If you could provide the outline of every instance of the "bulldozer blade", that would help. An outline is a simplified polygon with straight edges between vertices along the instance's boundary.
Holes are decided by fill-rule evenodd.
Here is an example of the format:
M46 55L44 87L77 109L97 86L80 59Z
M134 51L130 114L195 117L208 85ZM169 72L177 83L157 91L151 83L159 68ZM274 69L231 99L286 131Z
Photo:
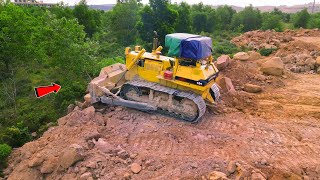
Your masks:
M127 70L124 64L116 63L116 64L108 66L102 69L99 76L93 79L90 83L90 87L91 91L95 93L96 96L103 96L105 93L107 88L109 91L115 88L120 88L126 81L124 77L125 74Z
M122 106L137 109L143 111L153 111L157 110L157 107L151 105L146 103L141 102L131 101L120 98L112 98L104 96L103 95L100 99L101 102L107 104L111 105Z

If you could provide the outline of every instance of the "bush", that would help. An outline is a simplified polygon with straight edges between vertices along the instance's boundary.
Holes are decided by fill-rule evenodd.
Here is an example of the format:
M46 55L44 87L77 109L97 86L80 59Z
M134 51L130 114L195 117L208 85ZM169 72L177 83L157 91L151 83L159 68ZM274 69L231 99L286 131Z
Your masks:
M244 31L245 32L253 30L258 29L261 27L262 20L262 16L261 15L260 10L254 9L252 5L249 6L244 8L244 10L243 10L238 13L234 14L232 19L231 26L232 26L234 30Z
M306 28L308 24L310 19L310 15L307 10L308 9L305 9L295 14L293 19L293 23L296 28L301 28L299 27Z
M278 49L267 49L263 48L259 50L260 54L264 56L268 56L273 53L273 52L277 50Z
M32 140L32 138L29 132L27 127L22 127L24 126L20 123L18 123L17 126L8 127L5 129L3 134L0 134L0 143L5 143L13 147L19 147L23 145L25 143L31 140Z
M263 17L262 30L274 29L275 30L278 32L283 31L283 27L284 29L282 22L281 16L277 15L274 15L270 13L265 13Z
M9 145L5 144L0 144L0 166L5 164L5 161L6 159L10 154L12 150L12 149Z
M228 41L222 41L224 42L219 42L214 45L213 50L214 53L213 53L215 57L217 57L221 55L222 54L226 54L230 55L235 53L238 52L239 52L239 48L233 44Z
M311 18L308 25L308 28L320 28L320 13L315 13L317 14L312 14Z

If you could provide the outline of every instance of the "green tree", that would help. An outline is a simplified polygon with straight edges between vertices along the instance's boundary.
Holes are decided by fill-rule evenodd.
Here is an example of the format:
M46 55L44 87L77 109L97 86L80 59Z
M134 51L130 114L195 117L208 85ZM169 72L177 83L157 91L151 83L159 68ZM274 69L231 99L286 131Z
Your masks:
M306 28L308 24L310 19L310 15L307 10L308 9L305 9L295 14L293 20L294 27L298 28L303 27L301 28Z
M205 6L204 10L207 15L207 19L206 24L205 32L210 32L210 33L212 32L219 27L219 22L218 22L215 10L210 6Z
M29 16L24 12L22 8L11 4L9 4L1 8L0 15L0 57L0 61L4 66L6 72L10 71L10 66L16 63L20 63L26 61L34 56L33 52L34 48L32 45L32 41L33 37L32 35L35 30L35 27L37 22L35 18Z
M153 31L157 29L156 28L154 21L154 12L150 6L146 5L147 6L144 6L140 13L140 16L141 20L137 22L137 26L136 26L138 30L140 38L144 41L149 43L149 47L151 47L150 43L152 42L153 35Z
M90 39L85 40L86 33L76 19L59 18L54 14L39 7L31 7L15 6L11 4L0 5L0 84L2 88L2 93L0 93L0 143L6 143L15 147L21 146L27 141L31 140L30 132L36 131L42 126L55 120L64 113L66 107L76 99L82 96L87 84L87 79L92 73L93 60L96 60L90 55L93 50ZM41 99L34 98L34 87L50 84L52 81L62 85L61 94L59 91L59 96L55 95L50 95Z
M149 5L145 6L142 10L141 13L141 20L137 25L141 39L147 42L151 42L153 35L153 31L157 31L159 36L160 36L160 40L161 44L164 44L164 38L166 34L169 34L174 32L174 27L175 27L178 15L178 12L174 10L174 9L170 7L169 0L149 0Z
M65 18L58 19L54 18L47 18L47 27L42 32L44 37L43 46L45 50L47 58L46 65L52 67L49 72L48 79L61 85L63 88L59 94L55 99L56 104L56 109L60 112L64 112L65 108L84 92L87 83L86 78L90 77L90 72L88 68L92 66L93 62L89 55L90 55L90 46L85 40L85 34L83 30L83 26L79 25L75 19L69 20Z
M232 19L232 25L233 29L237 29L242 26L243 26L242 31L246 32L249 31L257 29L260 29L262 21L262 17L260 11L256 9L253 8L251 4L250 6L247 7L246 6L244 10L234 15Z
M283 28L282 19L280 15L278 15L271 13L264 13L263 16L262 29L265 30L269 29L273 29L277 31L283 31Z
M193 19L192 19L194 31L197 33L199 33L206 30L207 24L207 14L203 12L195 12L193 15Z
M118 42L119 43L126 46L134 43L136 39L136 36L137 32L135 26L137 24L138 18L139 5L136 0L129 0L129 1L122 3L118 3L112 10L110 16L110 22L109 27L110 25L111 34L114 35Z
M179 5L178 10L178 15L177 22L175 30L177 32L186 33L190 33L191 31L191 16L190 7L187 3L183 2Z
M75 7L73 11L74 15L78 20L79 23L85 27L84 29L88 36L91 37L96 32L97 32L101 22L100 15L100 14L98 11L90 9L89 8L86 2L86 0L81 0Z
M193 31L196 33L205 32L213 32L214 30L217 26L218 22L216 16L215 10L212 7L208 6L204 6L202 2L201 3L193 5L191 11Z
M64 17L68 19L72 19L75 18L73 12L73 10L72 9L68 7L64 7L62 3L61 5L52 7L48 10L51 12L53 13L51 14L55 14L58 19L62 18Z
M320 13L314 13L316 14L312 14L309 22L309 27L312 28L320 28Z
M271 12L272 15L276 15L280 16L283 22L289 23L290 21L290 14L282 12L282 11L277 8L273 8L275 9Z
M233 15L237 13L236 12L232 7L225 5L226 6L221 6L217 8L216 12L217 22L218 20L217 29L222 30L230 30L231 27L231 23Z

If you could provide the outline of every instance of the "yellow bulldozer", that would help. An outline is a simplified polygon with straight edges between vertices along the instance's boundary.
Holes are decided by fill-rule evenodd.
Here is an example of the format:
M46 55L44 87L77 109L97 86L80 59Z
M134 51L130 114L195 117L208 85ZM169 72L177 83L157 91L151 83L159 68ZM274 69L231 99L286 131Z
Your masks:
M106 67L101 70L100 75L91 81L89 88L91 103L101 102L105 104L129 107L144 111L161 113L167 115L190 122L198 122L204 114L207 106L211 106L219 101L220 94L218 86L215 82L218 75L218 70L213 63L212 48L212 43L211 38L197 35L182 33L166 34L165 41L165 46L169 49L168 56L161 56L162 46L158 46L158 36L153 37L153 49L151 53L147 52L139 46L135 46L133 51L129 46L125 50L126 59L125 64L117 63Z

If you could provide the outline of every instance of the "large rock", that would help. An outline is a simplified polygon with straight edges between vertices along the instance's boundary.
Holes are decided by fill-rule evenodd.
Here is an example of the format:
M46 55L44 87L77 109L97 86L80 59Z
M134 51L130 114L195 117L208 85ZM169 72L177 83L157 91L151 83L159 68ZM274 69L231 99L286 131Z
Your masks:
M292 36L288 35L284 35L283 39L281 40L284 42L288 42L293 40Z
M251 179L254 180L266 180L266 179L262 174L255 172L251 175Z
M30 160L29 159L28 166L31 167L35 167L41 165L44 160L44 159L41 155L40 157L36 157Z
M277 49L277 46L269 44L267 44L263 47L266 49Z
M238 60L245 61L249 60L250 56L249 57L248 53L244 52L239 52L237 53L233 56L234 61L235 60Z
M115 147L111 144L105 141L104 139L100 138L99 137L98 141L97 141L93 139L93 143L95 144L95 148L99 149L101 152L109 154L114 153L116 151L116 147Z
M297 61L304 61L309 58L311 58L313 57L308 54L298 54L297 56L296 54Z
M311 69L313 69L311 70L315 69L316 60L315 60L312 58L307 58L305 61L305 65Z
M261 65L261 69L260 69L264 74L277 76L281 76L283 73L284 69L284 65L281 59L282 58L276 57L274 57L270 59Z
M74 104L70 104L67 108L67 114L69 114L75 109L76 105Z
M71 112L71 113L66 116L62 117L63 118L58 119L58 122L59 126L63 126L65 125L69 126L73 126L80 123L84 123L88 121L92 121L94 119L95 115L95 108L92 106L90 106L82 111L78 110L75 110Z
M216 171L211 172L208 176L208 179L211 180L227 180L228 179L226 174L222 172Z
M237 94L236 93L236 91L234 87L230 78L226 77L221 77L223 78L219 78L217 79L217 83L222 89L222 90L233 95Z
M290 54L282 58L283 63L286 64L295 63L296 61L296 55L294 54Z
M251 84L247 83L246 85L245 83L244 89L246 92L255 93L261 92L262 90L261 86Z
M252 41L248 43L248 47L252 49L257 50L259 49L259 45L255 42Z
M227 171L229 175L234 173L236 170L236 163L234 161L230 161L228 164L227 169Z
M255 51L250 51L248 52L249 58L249 60L258 60L262 58L260 57L262 57L260 53Z
M320 65L320 56L316 58L316 66L319 67Z
M80 176L80 180L86 180L90 178L91 177L92 179L92 173L90 172L86 172L84 173Z
M84 152L83 147L77 144L72 144L72 145L65 149L65 150L61 155L58 161L60 170L61 169L66 169L68 168L77 162L81 160L83 160L84 156Z
M229 64L231 59L230 58L228 55L221 55L217 60L217 68L220 70L222 70L226 68Z
M20 163L14 170L10 175L8 178L8 180L25 180L30 179L35 180L39 180L43 179L42 175L38 169L36 168L29 168L27 163Z
M57 161L55 157L50 157L48 160L44 161L42 167L41 165L40 172L43 174L47 174L51 173L55 170Z
M91 95L89 93L85 95L84 98L85 101L91 103Z
M137 163L133 163L133 165L132 163L130 167L132 172L136 174L138 174L142 169L141 165L140 165Z

